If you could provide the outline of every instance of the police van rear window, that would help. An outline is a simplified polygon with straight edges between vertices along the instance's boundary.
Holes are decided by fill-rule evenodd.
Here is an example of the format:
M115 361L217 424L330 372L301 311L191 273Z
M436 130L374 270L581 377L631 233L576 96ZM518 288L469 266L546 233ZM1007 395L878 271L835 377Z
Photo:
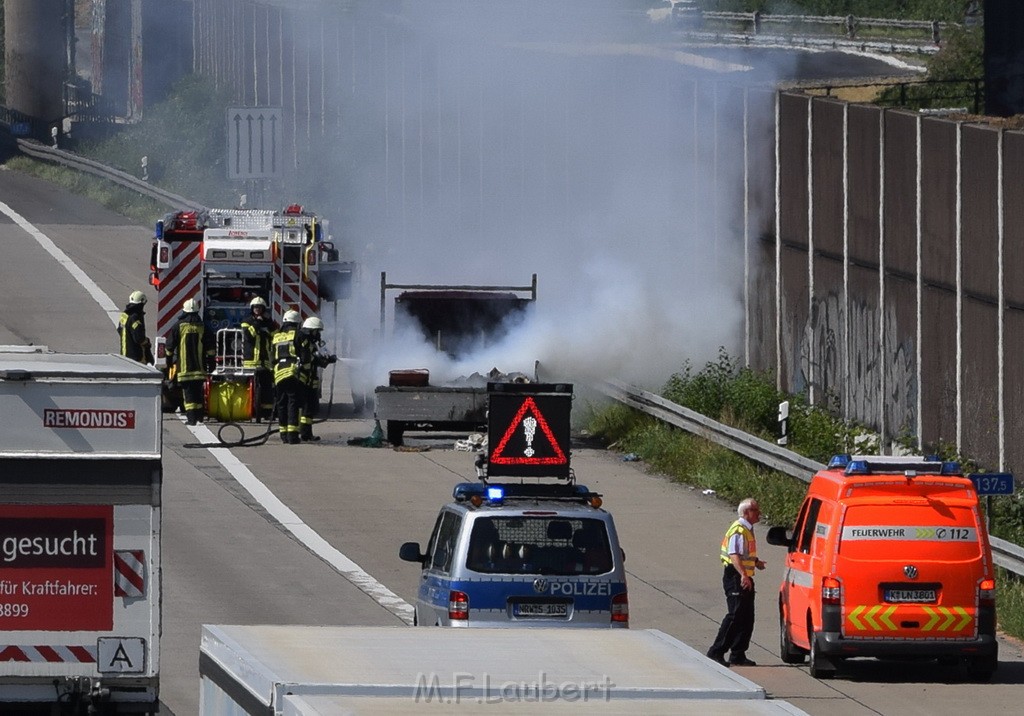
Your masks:
M606 526L602 520L553 516L536 516L478 517L471 533L466 567L472 571L489 574L589 575L606 573L612 569L612 558Z
M869 507L855 506L847 509L840 537L839 553L848 558L876 560L890 556L901 559L916 558L968 559L980 556L980 547L973 511L965 507L942 505L902 505L891 509L880 509L876 506ZM941 552L937 554L936 547L941 547Z

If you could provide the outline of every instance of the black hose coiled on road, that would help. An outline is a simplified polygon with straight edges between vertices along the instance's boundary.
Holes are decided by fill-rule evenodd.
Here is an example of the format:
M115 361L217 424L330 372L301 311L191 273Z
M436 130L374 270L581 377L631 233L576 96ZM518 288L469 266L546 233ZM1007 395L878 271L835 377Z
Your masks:
M273 428L274 421L267 421L267 430L259 436L246 437L242 424L234 422L229 422L221 424L216 433L218 443L186 443L181 447L190 448L217 448L250 447L261 445L267 442L272 434L278 433L279 429ZM237 429L240 436L236 441L226 441L222 434L228 426ZM313 422L314 425L324 422L324 418Z
M280 431L273 428L274 421L267 421L267 430L259 436L246 437L243 426L235 422L223 423L216 432L218 443L187 443L182 446L188 448L216 448L249 447L265 444L272 434ZM230 427L237 429L240 437L235 441L228 441L224 439L223 434L224 430Z

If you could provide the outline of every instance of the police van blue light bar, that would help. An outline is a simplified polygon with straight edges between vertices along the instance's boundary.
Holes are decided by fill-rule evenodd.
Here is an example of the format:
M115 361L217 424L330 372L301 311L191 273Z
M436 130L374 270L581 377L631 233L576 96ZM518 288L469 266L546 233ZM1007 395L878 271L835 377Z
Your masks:
M462 502L467 500L474 495L479 496L483 496L484 492L484 486L478 483L463 482L456 485L453 490L453 499L458 502Z
M164 235L164 224L163 220L158 220L156 223L155 233L158 240L162 240Z
M494 503L499 503L504 500L505 490L503 486L488 486L487 489L486 496L488 501Z

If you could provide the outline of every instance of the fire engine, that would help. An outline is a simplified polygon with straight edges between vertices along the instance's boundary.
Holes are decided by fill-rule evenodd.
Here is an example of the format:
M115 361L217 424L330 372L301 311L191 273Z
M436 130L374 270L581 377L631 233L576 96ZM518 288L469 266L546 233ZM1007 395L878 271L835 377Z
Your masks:
M320 314L322 302L339 300L347 292L352 268L351 263L339 261L339 254L327 232L327 222L295 203L279 211L255 209L212 209L172 212L157 221L151 256L150 282L158 294L155 341L157 360L166 357L167 339L187 298L198 299L206 329L217 337L217 361L206 382L207 416L224 421L255 418L253 370L242 368L240 323L250 314L249 301L258 296L264 299L278 324L287 310L297 310L303 318ZM173 410L177 405L169 399L164 406Z

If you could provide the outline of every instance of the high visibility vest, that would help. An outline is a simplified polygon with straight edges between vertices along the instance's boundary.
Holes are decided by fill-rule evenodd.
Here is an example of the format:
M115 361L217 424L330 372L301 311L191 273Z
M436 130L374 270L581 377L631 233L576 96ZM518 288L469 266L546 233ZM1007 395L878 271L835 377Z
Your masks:
M299 377L304 384L311 387L319 387L319 364L317 358L317 347L313 334L299 330L297 341L297 345L299 368Z
M145 362L145 346L137 340L142 328L141 338L145 342L144 325L143 319L137 314L130 314L122 311L117 329L120 335L120 354L134 360L141 362Z
M727 566L732 564L731 556L728 551L731 538L738 533L742 535L745 548L741 554L741 561L745 574L752 577L755 572L757 556L756 540L752 531L737 520L730 527L727 531L721 545L721 561Z
M296 349L296 332L294 328L281 330L273 335L271 349L275 384L292 377L297 377L299 368L299 361Z
M245 332L243 336L243 367L252 368L267 367L271 346L271 341L266 330L261 330L261 324L253 318L241 323L241 327Z
M206 375L203 357L205 327L201 321L189 321L181 320L177 326L178 341L175 353L175 361L177 368L176 378L178 382L184 382L198 380L205 380Z

